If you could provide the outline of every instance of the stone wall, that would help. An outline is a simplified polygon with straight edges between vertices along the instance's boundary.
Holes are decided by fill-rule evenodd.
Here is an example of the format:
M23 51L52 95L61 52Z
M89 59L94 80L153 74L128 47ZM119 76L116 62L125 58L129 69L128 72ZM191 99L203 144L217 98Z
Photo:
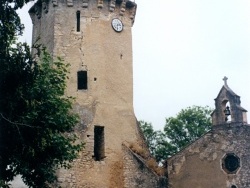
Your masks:
M123 159L124 161L124 188L166 188L167 186L167 182L166 177L162 176L163 177L159 176L155 173L149 168L148 168L143 159L132 151L127 146L123 145L124 155Z
M212 188L217 187L230 188L236 186L236 188L250 188L250 169L249 171L250 163L250 126L239 123L226 123L228 124L214 126L212 130L168 160L169 186L171 188L197 187L206 188ZM229 154L233 154L240 158L240 167L234 173L229 173L222 167L224 158Z
M70 64L70 72L68 76L66 95L75 97L74 111L78 113L80 117L80 123L76 128L76 132L79 136L81 141L85 141L85 149L79 154L79 158L74 161L73 166L70 170L65 170L61 169L58 173L59 177L59 184L63 187L99 187L106 188L123 187L123 159L122 144L124 141L129 142L136 142L141 139L138 137L137 122L134 114L133 105L133 75L132 52L132 35L131 28L133 24L136 10L136 5L133 1L95 0L52 0L48 1L39 1L31 8L30 13L34 25L33 30L33 41L40 36L40 42L46 46L50 53L54 56L60 56L65 62ZM104 129L101 160L97 159L94 152L95 138L94 126L102 126ZM78 74L81 70L87 72L87 89L80 89L78 86ZM114 18L120 19L123 24L123 30L117 33L112 27L111 23ZM77 18L78 11L80 15L79 21ZM78 23L80 27L78 31Z

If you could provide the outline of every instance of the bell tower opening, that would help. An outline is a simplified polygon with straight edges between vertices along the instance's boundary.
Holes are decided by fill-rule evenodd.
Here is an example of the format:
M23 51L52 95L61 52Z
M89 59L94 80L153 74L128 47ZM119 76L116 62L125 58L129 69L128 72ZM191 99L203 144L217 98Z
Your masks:
M227 100L226 100L222 102L222 109L225 109L223 110L225 117L225 122L231 122L231 111L230 102Z

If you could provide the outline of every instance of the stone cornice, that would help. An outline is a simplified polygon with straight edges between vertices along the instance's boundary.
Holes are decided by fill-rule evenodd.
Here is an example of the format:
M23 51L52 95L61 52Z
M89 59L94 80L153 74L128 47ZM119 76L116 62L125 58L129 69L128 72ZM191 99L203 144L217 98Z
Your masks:
M108 0L110 1L104 0L75 0L77 1L69 0L64 1L62 0L38 0L31 8L29 11L30 14L35 14L38 20L39 19L40 19L43 14L47 14L49 11L50 4L52 4L54 8L55 7L59 6L61 3L61 6L72 7L77 7L81 12L81 9L86 11L87 10L92 9L92 10L97 8L97 10L102 11L100 10L106 11L107 9L109 13L113 13L114 12L120 16L128 16L130 20L131 19L133 25L135 19L137 4L134 2L130 0Z

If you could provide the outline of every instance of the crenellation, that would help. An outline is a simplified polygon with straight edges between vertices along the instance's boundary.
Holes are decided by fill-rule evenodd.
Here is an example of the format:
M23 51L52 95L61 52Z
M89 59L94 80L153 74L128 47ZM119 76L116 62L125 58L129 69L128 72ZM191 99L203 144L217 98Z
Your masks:
M126 9L126 4L125 0L123 0L121 4L120 15L123 16Z
M58 6L58 0L52 0L53 7L54 6Z
M82 5L83 8L87 8L88 6L88 4L89 0L83 0Z
M134 22L135 17L136 13L136 6L134 6L131 8L130 15L130 19Z
M133 2L129 0L121 0L123 1L112 0L108 1L100 0L93 1L89 0L65 0L67 1L59 0L51 0L52 5L51 8L49 2L45 2L37 1L37 2L32 8L37 18L40 19L43 15L48 13L49 11L49 6L53 11L53 9L58 8L59 11L63 6L69 7L74 7L78 9L81 13L81 17L103 18L108 19L110 18L110 13L117 14L119 14L119 16L128 17L131 21L131 26L133 25L135 17L136 11L136 4ZM62 5L60 9L58 6L59 2Z
M67 0L67 5L68 7L72 7L73 5L73 0Z
M110 3L109 8L110 12L113 12L115 9L116 4L116 0L111 0Z
M41 17L41 11L40 6L35 6L35 14L39 20Z
M42 8L46 15L48 12L48 6L46 2L42 2Z
M99 8L103 8L103 0L98 0L97 8L98 7Z

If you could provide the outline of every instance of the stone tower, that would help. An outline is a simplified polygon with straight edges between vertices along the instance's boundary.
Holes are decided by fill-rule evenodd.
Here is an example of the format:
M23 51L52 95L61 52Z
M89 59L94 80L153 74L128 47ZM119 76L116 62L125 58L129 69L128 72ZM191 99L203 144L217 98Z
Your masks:
M133 81L132 58L132 39L131 28L134 22L136 10L136 4L128 0L49 0L47 1L38 1L29 11L33 24L33 43L39 38L38 42L44 44L48 50L54 57L59 56L64 59L65 62L70 63L70 73L67 85L67 95L75 97L74 109L80 116L81 120L80 124L76 126L76 132L85 143L85 148L78 159L74 161L73 168L69 170L62 170L58 171L59 183L62 187L70 187L85 188L100 187L104 188L111 187L128 187L124 180L127 176L124 170L124 143L136 142L140 141L140 135L133 109Z

